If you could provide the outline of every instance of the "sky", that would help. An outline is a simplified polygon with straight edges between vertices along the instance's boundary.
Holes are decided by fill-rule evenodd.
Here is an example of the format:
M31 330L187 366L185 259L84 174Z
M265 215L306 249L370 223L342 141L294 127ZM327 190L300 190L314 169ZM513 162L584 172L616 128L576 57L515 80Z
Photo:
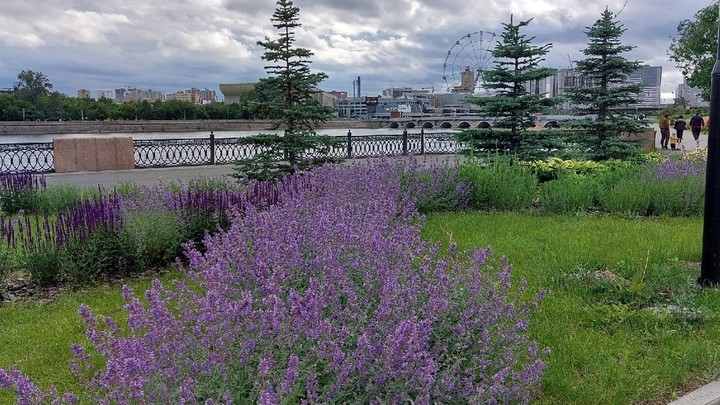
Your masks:
M378 96L388 87L426 88L442 94L464 66L488 65L489 51L499 38L504 22L533 19L520 33L534 38L533 45L553 44L542 65L562 69L583 58L582 50L587 46L586 29L599 19L606 6L626 29L621 39L624 44L636 47L625 57L653 66L662 66L662 98L669 101L683 77L666 55L672 38L677 35L677 24L684 19L691 19L698 10L711 4L712 0L402 0L295 0L302 26L295 30L296 45L313 51L311 68L330 76L319 87L325 91L345 91L352 97L355 81L360 76L361 96ZM0 12L0 88L12 87L20 71L27 69L46 74L55 90L74 97L79 89L98 90L131 87L167 92L196 88L216 90L220 98L219 83L254 82L267 76L261 57L264 51L256 42L278 36L270 20L277 2L268 0L3 0Z

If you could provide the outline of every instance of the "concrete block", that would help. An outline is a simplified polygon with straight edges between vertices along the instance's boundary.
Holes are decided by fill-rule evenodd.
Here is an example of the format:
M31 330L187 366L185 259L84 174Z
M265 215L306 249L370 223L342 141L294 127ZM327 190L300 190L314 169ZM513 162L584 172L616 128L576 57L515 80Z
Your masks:
M114 137L114 141L116 153L117 170L127 170L135 168L134 151L134 145L132 137Z
M655 143L656 132L653 128L646 131L639 133L622 133L620 137L621 140L643 140L642 148L644 151L651 152L656 150L656 141Z
M97 165L96 170L114 170L117 165L116 160L115 144L113 138L95 138L95 150Z
M96 138L76 138L76 151L77 171L97 171L98 169Z
M71 138L53 138L53 159L55 172L62 173L74 172L78 171L77 167L76 152L76 146L75 139Z

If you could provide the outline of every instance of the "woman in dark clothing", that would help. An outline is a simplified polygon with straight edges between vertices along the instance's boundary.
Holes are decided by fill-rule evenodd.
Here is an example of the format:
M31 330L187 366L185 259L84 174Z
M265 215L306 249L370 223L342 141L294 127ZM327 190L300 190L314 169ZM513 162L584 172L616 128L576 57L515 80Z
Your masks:
M681 142L682 140L683 133L686 128L686 122L683 117L684 116L679 116L676 120L674 124L674 129L676 130L677 134L678 141Z

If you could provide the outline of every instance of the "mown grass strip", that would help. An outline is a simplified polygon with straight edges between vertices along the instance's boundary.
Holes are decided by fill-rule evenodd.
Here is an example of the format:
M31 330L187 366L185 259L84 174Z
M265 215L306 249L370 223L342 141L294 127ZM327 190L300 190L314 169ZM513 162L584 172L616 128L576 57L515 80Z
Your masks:
M0 368L7 368L13 364L45 388L55 385L60 392L81 390L70 370L70 362L73 356L70 350L71 343L86 344L85 327L78 313L79 304L86 304L98 313L119 320L125 319L121 294L121 284L95 286L83 290L62 292L54 302L46 303L36 300L0 304ZM135 291L142 292L149 288L153 277L139 277L126 281ZM7 390L0 390L0 404L14 403L14 396ZM167 282L180 276L177 271L160 276L160 281Z
M452 238L461 250L486 245L508 257L518 276L528 279L529 291L546 290L547 295L531 318L531 337L552 349L541 395L536 402L542 404L630 404L668 401L682 393L682 386L696 385L717 376L720 366L717 343L720 338L720 322L716 315L720 309L720 292L715 289L699 290L694 282L700 272L702 218L624 218L605 216L545 216L533 214L470 212L430 214L423 233L426 237L445 242Z

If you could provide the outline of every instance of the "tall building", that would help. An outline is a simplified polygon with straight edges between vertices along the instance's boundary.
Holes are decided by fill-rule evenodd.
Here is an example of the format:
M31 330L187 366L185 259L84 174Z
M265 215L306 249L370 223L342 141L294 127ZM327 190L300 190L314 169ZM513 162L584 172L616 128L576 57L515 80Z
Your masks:
M121 88L119 89L115 89L114 92L114 99L116 103L123 103L125 102L124 93L125 95L125 90Z
M114 91L112 90L97 90L96 93L96 99L99 100L103 98L110 100L114 100Z
M328 93L336 97L336 100L340 101L343 100L347 99L348 95L349 94L345 91L331 91Z
M628 76L629 81L642 84L643 89L639 96L640 100L638 105L643 106L659 106L661 103L662 66L654 66L644 65Z
M676 98L682 99L685 101L685 105L690 108L708 107L710 103L701 98L701 91L699 88L691 87L689 86L684 78L682 83L677 86L676 93Z
M123 96L122 98L123 102L129 102L133 101L137 102L142 101L153 101L162 100L165 98L164 93L156 91L150 90L152 89L144 90L133 88L129 88L123 92ZM116 99L117 102L117 96Z
M401 98L406 97L408 93L412 93L414 90L410 87L391 87L383 90L382 96L390 98Z
M464 71L460 75L460 92L467 92L472 93L475 88L475 73L469 68L471 67L466 67Z
M77 98L83 98L87 99L91 98L91 93L89 90L85 89L80 89L78 90L77 91Z
M215 91L207 89L208 88L202 89L192 88L188 90L183 90L168 94L166 98L169 99L178 100L190 102L194 104L199 104L203 105L212 103L216 101L216 95Z
M632 106L660 106L661 102L661 87L662 67L645 65L629 75L625 84L640 84L644 87L638 95L639 101ZM549 94L553 97L567 95L566 89L576 87L593 87L597 83L591 78L585 77L573 69L559 69L554 77L550 78L551 82ZM558 107L561 109L569 110L577 107L568 100Z

